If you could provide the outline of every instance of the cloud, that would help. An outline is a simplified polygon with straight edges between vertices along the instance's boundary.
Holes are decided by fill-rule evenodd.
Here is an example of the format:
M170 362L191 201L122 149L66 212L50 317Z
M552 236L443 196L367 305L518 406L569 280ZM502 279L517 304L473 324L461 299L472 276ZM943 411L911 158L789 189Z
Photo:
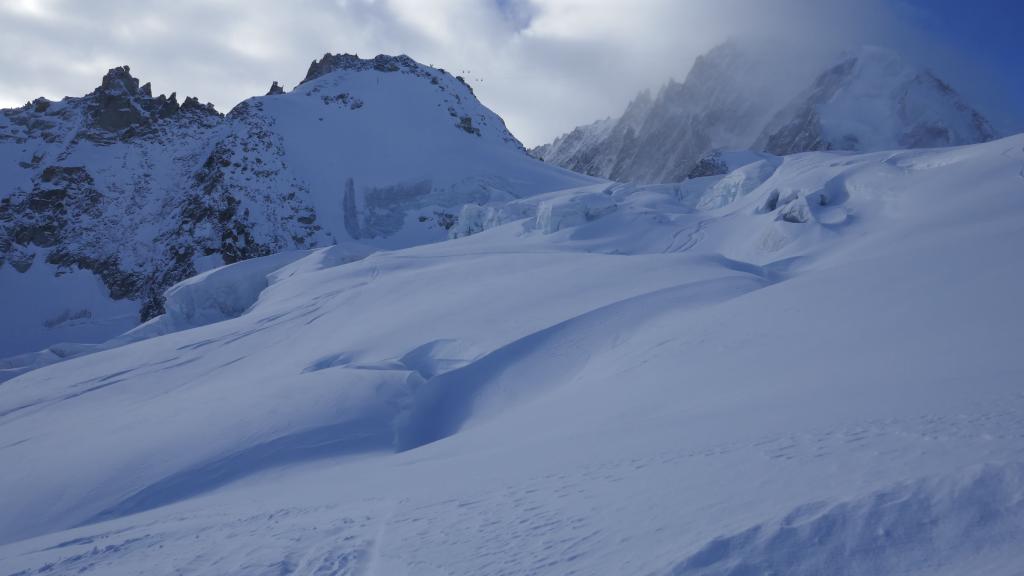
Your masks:
M512 130L527 144L539 144L577 125L620 112L638 90L684 76L695 56L727 38L757 36L774 43L800 43L807 65L844 46L866 42L921 47L925 42L901 22L901 15L883 0L559 0L291 0L133 0L9 0L0 6L0 67L6 80L0 88L0 106L18 105L41 94L50 98L88 93L109 67L128 63L143 81L152 81L155 91L197 96L225 111L248 96L264 93L273 79L294 86L304 75L310 61L326 52L352 52L367 56L383 53L406 53L416 59L467 76L484 102L504 117Z

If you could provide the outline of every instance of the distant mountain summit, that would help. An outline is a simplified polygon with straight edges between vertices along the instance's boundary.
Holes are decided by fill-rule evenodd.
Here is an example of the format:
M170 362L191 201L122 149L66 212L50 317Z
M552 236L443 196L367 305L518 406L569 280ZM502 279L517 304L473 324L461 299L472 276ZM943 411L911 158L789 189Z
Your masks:
M928 148L985 142L995 138L995 131L983 115L963 101L953 88L929 71L914 68L892 51L866 46L821 74L813 84L776 115L753 146L757 149L779 155L818 150L842 150L865 151L905 148Z
M272 253L354 241L387 249L444 239L459 209L465 202L513 198L589 183L590 179L535 161L495 114L481 104L465 81L406 57L381 55L367 60L350 54L328 55L312 63L303 82L288 93L275 82L267 95L247 99L225 115L191 97L179 104L176 94L156 96L124 66L111 69L96 89L85 96L53 102L40 98L19 108L0 111L0 287L4 294L33 294L34 308L28 311L11 297L0 304L6 328L0 336L0 357L63 341L92 341L109 337L161 312L164 288L211 267Z
M783 102L766 71L764 62L734 43L726 43L697 58L684 82L669 81L653 98L648 92L641 92L620 118L606 120L578 128L549 144L532 149L532 154L554 164L587 174L620 181L643 182L669 182L683 180L703 154L717 147L744 147L755 138L771 114Z
M673 182L704 173L719 150L745 148L780 155L816 150L873 150L943 146L983 142L995 138L995 132L983 115L966 103L949 85L928 71L915 68L889 50L867 47L846 56L815 78L807 89L787 93L772 76L780 65L756 50L729 42L697 58L684 83L668 82L653 99L643 91L618 119L608 119L577 128L530 153L556 165L590 175L631 182Z

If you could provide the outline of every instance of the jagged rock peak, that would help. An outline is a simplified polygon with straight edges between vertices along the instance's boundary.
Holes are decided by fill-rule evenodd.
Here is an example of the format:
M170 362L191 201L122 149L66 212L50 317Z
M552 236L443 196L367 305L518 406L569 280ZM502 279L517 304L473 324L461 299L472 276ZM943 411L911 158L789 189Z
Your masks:
M353 54L336 54L327 53L320 59L312 62L302 83L310 81L337 70L353 70L357 71L373 69L382 72L394 72L419 68L419 64L411 58L405 55L392 56L381 54L371 59L362 59Z
M266 94L267 96L276 95L280 95L285 93L283 87L281 87L277 81L273 81L272 85Z
M197 97L187 96L181 106L181 110L194 110L210 109L214 106L211 103L201 104Z
M25 105L24 109L31 109L38 113L43 113L49 108L52 103L51 101L44 97L39 97Z
M126 65L109 69L103 77L101 85L83 99L95 127L107 132L119 132L131 127L136 128L147 126L161 118L168 118L180 112L190 112L205 115L220 115L210 103L202 104L196 97L189 97L179 106L174 92L168 97L161 95L153 97L150 82L140 86L140 80L131 75L130 67Z
M109 95L118 95L122 94L135 95L140 92L139 80L131 75L129 66L125 65L109 69L102 79L101 84L93 93L96 94L101 93Z

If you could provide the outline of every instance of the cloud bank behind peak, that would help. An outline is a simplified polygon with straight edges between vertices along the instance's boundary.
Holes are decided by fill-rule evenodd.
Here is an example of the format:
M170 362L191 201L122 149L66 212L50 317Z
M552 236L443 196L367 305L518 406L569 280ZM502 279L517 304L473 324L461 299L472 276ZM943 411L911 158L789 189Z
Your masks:
M900 50L960 85L967 84L977 93L983 110L1002 105L993 79L1001 75L978 65L971 55L944 48L941 40L930 36L920 24L936 17L920 5L884 0L629 0L296 0L288 2L265 0L90 0L8 0L0 5L0 66L5 80L0 88L0 106L14 106L41 95L52 99L89 92L109 67L130 63L134 75L153 83L154 91L194 95L225 111L244 98L265 92L273 79L290 88L301 80L311 59L328 52L407 54L418 60L465 76L485 104L503 116L514 133L529 146L544 142L577 125L619 113L640 89L656 87L670 78L683 78L697 55L730 38L747 39L780 49L791 71L810 73L842 49L861 44L880 44ZM782 74L780 82L793 81Z

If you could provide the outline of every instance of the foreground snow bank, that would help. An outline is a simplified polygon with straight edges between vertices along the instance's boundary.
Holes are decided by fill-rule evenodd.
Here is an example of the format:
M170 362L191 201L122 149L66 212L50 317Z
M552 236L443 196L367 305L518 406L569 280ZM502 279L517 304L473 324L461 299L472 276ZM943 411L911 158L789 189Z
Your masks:
M311 256L318 266L335 266L361 259L373 252L372 248L355 243L308 251L290 251L247 260L213 269L176 284L165 292L165 313L134 329L114 341L111 345L121 345L126 343L238 317L256 303L260 295L271 283L282 275L280 271L292 263Z
M133 342L229 319L241 315L258 300L260 294L277 279L296 272L286 264L303 260L302 270L310 270L341 265L362 259L374 251L372 247L352 242L321 249L286 252L248 260L212 269L176 284L165 292L165 313L122 334L98 343L59 343L43 350L0 359L0 382L32 370L71 358L114 348ZM133 321L127 317L121 327L129 326Z
M287 264L308 255L309 251L290 251L263 257L255 258L209 270L172 286L165 293L165 313L130 332L132 337L150 337L237 317L255 303L259 295L268 285L268 275Z
M547 200L540 203L537 214L536 223L537 228L547 235L564 228L577 226L600 218L614 211L618 207L609 194L602 192L590 192L581 194Z
M755 525L741 532L716 538L673 568L672 576L722 576L740 574L786 574L796 576L834 575L845 576L900 574L957 575L982 572L989 574L1014 574L1021 568L1019 542L1024 533L1024 464L991 464L951 476L904 483L851 500L837 503L813 502L799 506L786 515L768 523Z
M7 264L0 264L0 338L0 358L31 354L54 344L65 342L98 343L118 335L137 323L139 303L135 301L112 299L99 277L89 271L75 268L63 270L45 261L45 253L34 253L31 268L22 273Z

